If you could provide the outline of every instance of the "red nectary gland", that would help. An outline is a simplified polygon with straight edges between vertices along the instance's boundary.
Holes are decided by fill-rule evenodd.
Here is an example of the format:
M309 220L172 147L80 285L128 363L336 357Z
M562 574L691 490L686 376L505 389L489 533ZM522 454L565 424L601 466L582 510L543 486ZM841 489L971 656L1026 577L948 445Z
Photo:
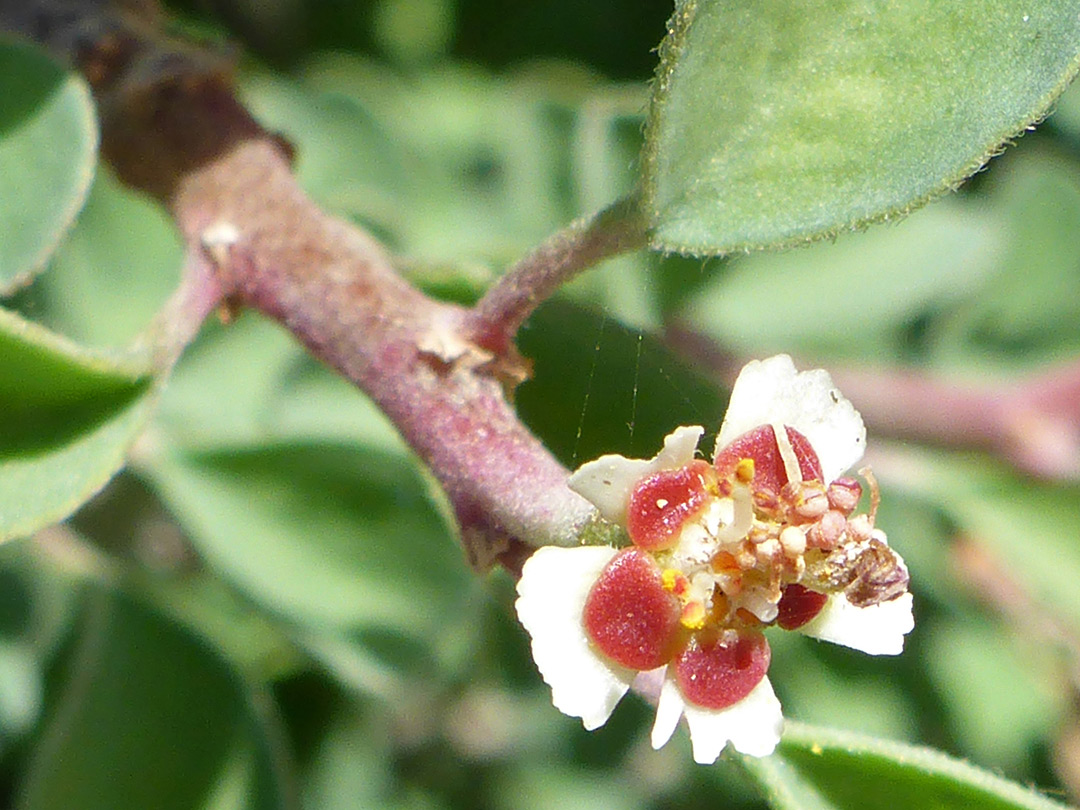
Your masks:
M810 590L798 584L790 584L785 588L778 605L777 624L784 629L791 630L801 627L809 622L818 615L827 601L827 595Z
M686 700L698 706L709 709L724 709L737 703L749 694L766 675L771 657L770 647L761 633L743 633L726 646L717 641L705 643L694 640L676 657L673 666L677 684Z
M775 433L771 425L762 425L738 437L720 451L714 459L714 465L721 478L732 475L738 462L745 457L754 460L754 474L753 489L778 493L789 480L776 440ZM795 454L804 480L824 480L820 462L808 439L790 426L784 427Z
M716 478L712 468L706 461L696 460L685 467L657 472L644 478L636 484L631 494L627 512L627 530L632 541L639 547L650 550L662 550L674 545L686 520L700 511L708 499L710 485L714 485Z
M670 660L678 634L681 605L678 599L662 587L660 568L648 554L636 549L625 549L617 554L602 572L587 598L583 614L583 623L587 635L602 653L617 663L632 669L645 671L658 667Z

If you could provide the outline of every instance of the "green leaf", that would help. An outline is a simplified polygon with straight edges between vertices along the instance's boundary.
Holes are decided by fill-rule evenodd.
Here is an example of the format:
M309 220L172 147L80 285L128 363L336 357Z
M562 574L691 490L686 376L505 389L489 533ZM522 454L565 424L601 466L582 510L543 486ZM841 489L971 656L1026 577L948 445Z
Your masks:
M89 89L81 79L69 73L36 48L28 44L0 39L0 76L4 76L4 90L0 97L0 235L0 296L27 282L49 256L83 204L93 175L97 149L97 125Z
M38 723L43 701L44 684L47 666L58 645L70 634L73 597L62 581L50 572L35 566L27 543L13 542L0 546L0 752L22 736L31 733Z
M162 207L147 197L124 187L108 172L100 172L95 179L85 206L51 261L48 269L25 294L34 302L24 309L37 321L81 343L95 346L126 347L144 331L177 285L184 252L176 228Z
M933 808L937 810L1060 810L1064 807L1041 794L932 749L888 741L841 731L788 722L778 751L768 759L743 758L746 768L762 785L774 810L865 810L905 808Z
M839 237L837 241L779 254L762 253L731 259L729 269L690 297L679 319L726 347L749 355L798 350L807 354L866 358L876 346L891 359L904 326L927 312L952 305L977 292L994 270L1003 247L1002 218L965 200L943 200L893 227Z
M22 535L62 519L97 492L122 465L128 449L147 420L152 403L152 378L144 369L82 350L56 335L0 309L0 455L0 540Z
M376 224L395 248L424 263L456 262L477 277L514 260L574 217L591 214L623 195L635 184L634 159L637 147L642 96L638 87L615 89L579 66L555 62L535 64L497 76L472 66L445 64L404 76L370 60L338 53L318 56L305 63L302 76L307 86L306 110L255 76L244 82L261 113L264 109L300 145L300 171L311 193L330 207ZM350 151L342 151L341 143L351 144L359 131L366 141Z
M301 622L348 627L385 628L416 637L426 637L461 608L469 577L460 551L427 498L427 486L406 457L344 445L314 444L237 448L159 455L150 474L158 490L191 534L196 546L216 569L272 610Z
M918 740L919 705L904 688L903 661L893 658L868 658L862 654L792 633L774 632L768 636L772 654L770 676L787 716L813 723L830 723L864 733L896 739Z
M368 399L308 357L281 330L258 318L244 317L228 329L210 328L181 360L163 400L159 421L162 439L157 451L142 459L141 469L213 567L266 607L301 623L312 623L322 629L387 628L425 638L443 615L455 615L470 580L461 552L429 497L429 487L398 435Z
M921 624L921 641L926 647L925 657L927 674L949 709L941 719L969 753L981 763L1013 773L1032 765L1032 755L1043 740L1052 739L1067 709L1067 691L1061 688L1058 651L1040 641L1029 638L1013 638L970 613L961 620L950 618Z
M90 603L88 621L74 654L68 679L32 761L17 806L21 810L73 807L89 810L120 807L189 810L222 793L220 782L230 779L230 760L238 756L249 758L248 772L264 775L261 783L271 780L264 763L272 759L273 730L267 728L265 713L259 710L260 699L207 647L184 629L126 597L99 593ZM266 808L290 806L288 801L272 784L247 789L262 799L257 806Z
M286 333L258 317L244 316L227 328L209 327L181 360L165 394L156 424L159 441L140 460L139 471L175 516L211 569L275 616L288 620L288 632L350 688L382 695L397 688L402 675L414 679L435 663L449 670L461 644L474 639L470 606L477 586L418 465L383 414L356 389L304 354ZM404 650L411 663L403 668L393 659Z
M155 421L183 446L212 447L221 444L241 445L266 439L268 435L281 436L275 430L281 389L302 361L303 353L286 331L252 313L246 313L227 327L211 322L206 325L195 342L184 352L172 374Z
M394 235L402 223L404 205L401 196L414 181L405 164L400 143L391 137L367 107L335 88L322 93L295 81L285 81L271 73L250 71L243 74L240 89L245 102L266 126L282 132L297 147L296 174L299 182L318 202L331 210L348 212L365 226L384 236Z
M970 372L972 357L1009 360L1025 369L1075 353L1080 347L1080 276L1075 269L1080 263L1080 246L1074 236L1080 226L1080 174L1075 163L1048 149L1030 148L1009 153L991 172L989 201L998 214L1001 248L994 260L993 271L977 295L947 311L947 316L934 332L937 366L948 364Z
M345 705L337 709L326 732L318 744L303 786L306 806L323 810L351 810L358 807L394 807L387 800L393 784L390 778L393 768L389 743L393 734L386 726L384 718L366 716L353 707Z
M905 489L935 503L956 523L967 537L986 546L1006 567L1008 572L1031 595L1055 615L1066 618L1071 625L1080 621L1080 550L1075 538L1080 535L1080 514L1077 510L1080 488L1032 481L1019 475L1002 464L983 455L937 452L921 449L875 464L875 469L887 485Z
M644 197L657 249L707 254L798 243L903 214L956 185L985 162L1009 139L1040 118L1076 72L1080 37L1080 1L1040 0L1019 5L1009 0L973 0L964 3L900 2L781 0L748 4L713 0L678 0L661 53L644 154Z
M545 762L533 763L527 761L514 768L509 768L502 772L492 792L494 800L492 806L498 810L544 810L555 807L573 807L582 810L635 810L649 806L647 798L642 792L625 789L625 777L618 771L600 771Z

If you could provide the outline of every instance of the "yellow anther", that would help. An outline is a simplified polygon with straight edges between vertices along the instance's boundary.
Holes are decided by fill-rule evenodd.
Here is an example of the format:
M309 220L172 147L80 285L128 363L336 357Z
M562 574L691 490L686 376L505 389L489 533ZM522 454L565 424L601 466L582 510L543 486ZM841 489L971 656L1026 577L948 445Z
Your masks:
M681 572L676 569L668 568L662 572L661 582L663 588L677 596L682 597L688 592L690 584L686 576Z
M699 630L704 626L706 618L706 613L704 605L700 602L694 601L686 604L683 608L680 620L681 624L688 629L693 630Z
M748 484L754 479L755 467L754 459L750 458L741 458L737 463L735 467L735 476L738 481L743 484Z
M674 589L676 580L678 572L671 568L663 570L661 578L662 582L662 587L671 593Z

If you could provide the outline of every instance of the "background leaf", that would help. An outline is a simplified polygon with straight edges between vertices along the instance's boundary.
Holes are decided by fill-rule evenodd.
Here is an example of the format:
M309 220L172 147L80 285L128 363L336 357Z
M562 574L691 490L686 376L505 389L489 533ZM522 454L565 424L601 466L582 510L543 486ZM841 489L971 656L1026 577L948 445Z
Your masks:
M8 312L0 311L0 413L5 414L0 423L0 540L30 532L64 518L99 490L122 466L128 449L149 417L153 390L151 377L135 365L81 350L63 339Z
M91 740L85 724L63 726L60 715L93 720L121 740L146 741L170 773L157 775L137 752L126 764L160 787L180 773L198 787L165 798L205 810L269 807L297 795L310 807L495 808L565 803L583 807L762 810L767 794L730 754L710 769L693 765L685 731L658 753L648 745L653 709L630 696L596 733L554 709L514 615L512 579L502 571L479 583L467 569L423 472L372 403L302 353L286 330L246 313L225 327L212 318L158 398L134 465L69 520L0 547L0 806L14 806L32 768L55 765L71 791L101 788L101 773L79 771L96 751L56 747L57 728ZM671 0L539 0L513 8L497 0L214 0L169 0L169 23L250 55L236 66L237 86L258 119L296 144L298 178L316 203L369 229L392 249L408 278L438 296L469 303L500 271L554 230L635 190L653 55ZM678 354L703 335L718 344L716 358L789 350L809 365L916 364L976 377L991 367L1021 373L1080 351L1075 239L1080 141L1075 93L1049 122L967 183L961 194L906 221L791 252L702 261L643 252L606 263L538 312L520 337L537 375L517 391L519 411L570 466L605 452L650 455L675 423L718 424L725 403L713 369L696 369ZM903 656L886 660L772 631L774 684L789 717L940 748L1018 780L1079 793L1067 752L1078 725L1067 645L1027 631L957 577L956 535L998 556L1047 620L1063 627L1077 616L1076 488L1034 484L985 461L941 452L940 467L913 465L915 481L877 464L885 495L878 521L911 566L918 622ZM176 282L182 247L166 210L104 173L44 272L4 302L23 317L87 345L123 347L143 330ZM103 431L123 418L97 387L103 374L117 399L149 404L153 383L143 372L61 342L57 352L91 381L55 412L74 413L63 436L44 431L45 411L32 409L36 371L8 381L0 400L0 435L11 405L20 422L12 447L54 450L84 435L88 399ZM848 802L838 785L926 784L904 763L865 748L826 773L813 748L778 754L804 787L803 801ZM878 115L866 70L842 76L837 97L787 129L740 142L770 167L777 136L819 136L827 113ZM103 676L123 675L128 684L88 683L86 707L71 699L72 639L83 639L103 600L130 617L110 624ZM174 718L203 689L222 711L204 725L230 738L213 751L182 721L163 755L157 718ZM3 509L39 505L40 489L78 484L74 504L95 488L78 483L83 467L66 457L19 492L0 488ZM737 80L780 83L737 100L750 106L773 93L791 111L801 102L790 81L750 60ZM1002 14L977 21L942 65L967 53L1030 9L998 7ZM948 84L936 74L907 88L914 100L869 123L893 123ZM857 13L819 40L818 64L840 52L833 37L866 38ZM776 5L725 9L750 21L730 36L759 33ZM42 362L51 388L69 386L48 349ZM906 2L913 27L946 11ZM940 792L899 792L913 807L934 806ZM1014 59L1006 94L1032 79ZM811 31L826 10L820 3L794 23ZM844 131L842 146L865 144L873 132ZM735 144L731 128L709 133L711 144ZM838 154L824 141L809 150L816 159ZM829 8L887 11L845 0ZM984 3L948 10L976 16ZM751 58L773 53L750 43Z
M520 347L534 362L534 377L521 386L516 396L516 405L523 418L570 469L605 452L619 452L631 457L652 457L675 424L701 424L710 432L718 430L724 402L715 385L679 358L652 334L625 326L604 314L568 302L554 301L538 309L520 336ZM701 444L708 447L708 437Z
M229 772L230 757L241 756L241 767L257 768L256 762L267 755L257 713L250 707L255 698L211 650L184 631L127 597L98 594L72 662L63 693L22 789L18 807L27 810L62 807L98 808L143 807L183 810L197 806L222 789L219 780L242 778ZM287 799L271 790L262 792L263 801L245 805L254 809L290 807ZM261 795L252 784L245 793Z
M928 313L946 309L973 296L996 271L1004 245L1002 217L982 203L969 200L945 200L900 223L781 254L757 254L731 259L724 271L704 283L677 314L679 321L731 348L750 355L798 350L810 354L836 357L892 354L906 326Z
M0 99L0 235L0 296L27 282L44 264L81 207L90 186L97 154L97 124L89 89L81 78L64 70L34 46L0 37L0 73L4 78L4 91Z
M183 254L179 236L163 210L152 201L121 185L108 170L97 173L88 198L74 225L53 256L48 268L18 300L20 312L84 345L122 349L132 344L149 325L178 283Z
M950 454L923 449L884 458L875 464L890 485L934 502L964 532L1008 567L1009 576L1023 584L1024 592L1071 626L1080 626L1080 593L1075 586L1080 570L1080 548L1074 540L1080 533L1080 514L1077 510L1080 487L1033 482L978 454Z
M249 315L227 328L210 329L180 361L156 419L153 450L139 459L138 470L175 517L209 567L288 628L291 635L351 687L383 695L397 687L400 677L417 678L442 656L461 656L473 641L470 626L476 589L460 548L414 458L383 415L363 395L311 359L280 328Z

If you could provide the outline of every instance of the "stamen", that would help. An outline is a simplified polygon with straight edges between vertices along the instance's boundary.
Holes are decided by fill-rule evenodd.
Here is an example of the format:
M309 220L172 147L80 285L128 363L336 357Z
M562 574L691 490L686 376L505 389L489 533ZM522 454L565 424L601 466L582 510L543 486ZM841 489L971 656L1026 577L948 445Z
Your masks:
M695 600L684 605L680 619L681 624L686 628L692 630L699 630L703 628L706 620L706 611L703 604Z
M803 477L800 465L794 448L788 436L786 426L774 422L771 426L775 435L775 440L782 459L787 477L789 483L802 481Z
M714 570L719 571L736 571L741 569L734 555L726 551L720 551L712 558L711 563Z
M797 482L790 482L783 487L780 494L780 502L783 508L783 518L786 523L802 524L818 521L829 509L829 504L824 486L817 480L805 480Z
M779 538L779 542L786 556L793 559L804 553L807 546L806 536L801 529L793 526L787 526L780 533Z
M663 589L679 597L685 596L689 590L690 583L687 577L681 572L676 569L668 568L663 570L661 577L661 582Z
M758 561L764 564L773 562L781 551L781 545L776 538L769 538L769 539L757 545L756 550Z
M879 485L870 467L866 466L857 471L865 478L870 489L870 509L869 516L872 526L876 519L876 514L881 501Z
M831 551L838 546L848 527L848 523L843 514L836 510L829 510L819 521L810 526L807 536L807 541L809 546L827 551Z
M828 485L827 496L830 506L847 517L854 511L857 506L862 493L862 488L858 481L852 478L839 478Z
M741 458L736 465L735 470L735 477L738 482L744 484L748 484L753 481L755 470L755 463L753 458Z

